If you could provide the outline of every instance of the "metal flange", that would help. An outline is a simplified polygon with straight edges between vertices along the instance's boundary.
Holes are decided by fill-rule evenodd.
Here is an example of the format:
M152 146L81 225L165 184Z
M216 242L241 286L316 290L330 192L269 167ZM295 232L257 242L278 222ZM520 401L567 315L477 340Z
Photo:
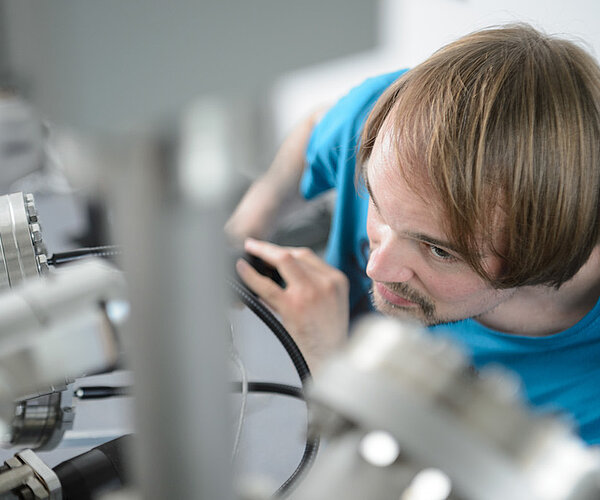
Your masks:
M33 195L19 192L7 195L0 196L0 289L4 288L13 287L25 279L45 274L48 268L46 248L44 244L40 225Z

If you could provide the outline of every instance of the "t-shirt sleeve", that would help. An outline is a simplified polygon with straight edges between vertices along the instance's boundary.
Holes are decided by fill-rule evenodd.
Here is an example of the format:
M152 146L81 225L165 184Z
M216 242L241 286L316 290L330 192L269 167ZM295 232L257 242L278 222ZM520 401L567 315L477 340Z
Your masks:
M325 115L315 127L311 135L306 153L306 165L300 185L300 192L305 198L310 199L336 186L339 171L343 168L354 168L357 150L361 132L365 121L376 101L388 86L407 70L402 70L367 79L339 100Z

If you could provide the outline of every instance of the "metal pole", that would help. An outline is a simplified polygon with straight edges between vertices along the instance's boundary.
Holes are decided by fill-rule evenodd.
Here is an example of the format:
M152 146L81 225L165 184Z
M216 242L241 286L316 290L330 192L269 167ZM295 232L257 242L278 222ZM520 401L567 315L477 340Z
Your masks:
M118 219L121 227L120 236L125 245L124 265L131 292L131 329L127 345L135 382L136 468L139 491L143 499L188 498L211 500L227 500L233 497L228 457L231 451L229 408L226 389L229 377L226 349L226 331L224 264L222 233L230 181L227 152L232 143L227 134L227 112L218 102L208 100L190 108L176 139L140 141L130 152L127 180L116 174L120 188Z

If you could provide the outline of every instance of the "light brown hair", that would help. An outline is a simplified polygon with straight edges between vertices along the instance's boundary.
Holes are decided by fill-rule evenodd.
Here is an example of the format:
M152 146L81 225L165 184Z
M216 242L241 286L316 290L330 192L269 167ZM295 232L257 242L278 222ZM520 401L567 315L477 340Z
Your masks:
M479 274L498 288L540 284L558 286L571 278L587 260L599 237L600 185L600 69L594 59L573 42L543 34L528 25L511 25L472 33L446 46L392 84L377 102L364 127L358 158L359 165L366 165L377 136L384 129L391 134L394 158L408 183L418 192L420 182L427 179L448 223L447 236L462 256ZM490 250L504 261L500 276L489 276L481 263L481 253ZM499 230L502 245L495 244Z

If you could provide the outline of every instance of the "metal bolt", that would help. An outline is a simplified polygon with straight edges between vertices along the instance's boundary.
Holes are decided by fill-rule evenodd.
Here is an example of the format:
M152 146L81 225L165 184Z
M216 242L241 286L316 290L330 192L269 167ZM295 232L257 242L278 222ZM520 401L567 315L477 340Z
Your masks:
M42 241L41 227L38 223L34 223L30 225L30 231L32 239L34 243Z
M25 206L27 214L30 219L34 217L37 221L37 211L35 205L32 203L26 203Z
M34 243L34 251L36 255L46 255L47 253L47 249L43 241L39 241Z
M38 267L39 272L43 275L47 274L49 271L49 267L47 257L45 254L38 254L40 255L36 255L36 259Z

